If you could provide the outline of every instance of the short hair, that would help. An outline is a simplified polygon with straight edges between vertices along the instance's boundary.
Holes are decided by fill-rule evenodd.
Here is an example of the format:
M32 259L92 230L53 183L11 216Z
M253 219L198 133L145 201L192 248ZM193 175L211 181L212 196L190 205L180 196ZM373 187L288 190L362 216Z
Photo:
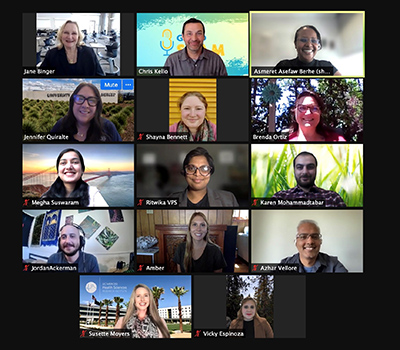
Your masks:
M213 159L206 149L202 147L197 147L189 152L186 156L183 162L182 171L181 169L181 174L185 176L185 168L189 163L192 158L196 156L204 156L207 160L207 161L211 168L211 173L210 171L211 176L214 173L215 169L213 161Z
M303 151L296 155L296 156L293 161L293 167L295 167L295 163L297 158L301 155L309 155L313 157L315 161L315 165L317 166L318 165L317 158L314 156L315 155L307 151Z
M294 40L295 44L298 36L298 32L302 29L305 28L309 28L315 31L317 35L317 39L318 39L320 43L319 44L319 49L322 49L322 39L320 34L316 27L312 25L304 25L302 26L296 30Z
M297 228L297 232L298 230L298 229L301 225L306 224L310 224L314 225L318 230L320 234L321 232L320 228L317 222L313 220L309 219L305 219L303 220L302 220L298 223Z
M195 18L192 18L188 19L188 20L184 22L182 29L182 34L184 34L184 31L186 24L193 23L200 23L202 26L203 30L203 34L205 34L205 27L202 21L199 20Z

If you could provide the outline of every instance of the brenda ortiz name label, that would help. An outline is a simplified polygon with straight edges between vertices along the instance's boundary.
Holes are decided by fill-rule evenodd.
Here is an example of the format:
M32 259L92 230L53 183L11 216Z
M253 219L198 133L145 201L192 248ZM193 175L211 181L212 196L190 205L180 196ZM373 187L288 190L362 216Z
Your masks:
M236 329L234 330L217 330L213 329L215 330L194 330L194 338L226 338L235 337L240 338L244 337L244 332L245 331Z

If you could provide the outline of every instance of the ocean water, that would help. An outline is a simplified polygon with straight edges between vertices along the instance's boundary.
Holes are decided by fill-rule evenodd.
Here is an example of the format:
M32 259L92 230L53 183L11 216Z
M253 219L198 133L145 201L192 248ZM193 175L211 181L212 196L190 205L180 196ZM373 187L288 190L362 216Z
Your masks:
M87 182L92 186L96 186L99 190L106 201L110 207L134 207L134 175L132 172L131 174L115 175L110 178L106 177Z

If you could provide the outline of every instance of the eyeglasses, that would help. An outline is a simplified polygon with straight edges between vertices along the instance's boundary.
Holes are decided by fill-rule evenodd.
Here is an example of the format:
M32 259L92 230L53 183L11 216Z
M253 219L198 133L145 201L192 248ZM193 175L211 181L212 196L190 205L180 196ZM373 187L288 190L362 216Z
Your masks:
M203 165L199 167L197 167L191 164L189 164L185 166L185 170L186 174L190 175L194 175L198 169L199 171L199 173L203 176L207 176L211 173L212 167L208 165Z
M322 238L322 235L318 233L314 233L310 234L298 234L296 235L296 239L305 240L306 240L310 237L312 240L316 240Z
M312 113L320 113L320 108L318 106L312 105L299 105L295 108L297 108L299 112L304 113L308 110Z
M308 38L302 37L304 38L298 38L299 41L303 43L311 42L313 44L318 45L320 44L320 40L318 39L312 38Z
M78 105L82 105L86 100L88 101L88 105L92 107L94 107L97 105L98 101L99 100L95 97L87 97L87 98L82 95L74 95L74 100Z

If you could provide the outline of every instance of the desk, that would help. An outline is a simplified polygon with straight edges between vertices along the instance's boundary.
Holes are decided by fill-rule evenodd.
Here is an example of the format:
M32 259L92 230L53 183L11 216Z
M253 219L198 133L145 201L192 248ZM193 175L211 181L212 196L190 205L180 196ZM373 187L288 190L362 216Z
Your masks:
M137 249L136 255L139 256L141 255L146 256L151 256L152 260L152 264L154 264L155 254L159 252L159 248L157 247L153 248L145 249Z
M100 43L96 43L92 42L93 43L89 43L89 46L96 50L96 55L98 54L98 50L101 49L105 49L106 47L105 45Z

